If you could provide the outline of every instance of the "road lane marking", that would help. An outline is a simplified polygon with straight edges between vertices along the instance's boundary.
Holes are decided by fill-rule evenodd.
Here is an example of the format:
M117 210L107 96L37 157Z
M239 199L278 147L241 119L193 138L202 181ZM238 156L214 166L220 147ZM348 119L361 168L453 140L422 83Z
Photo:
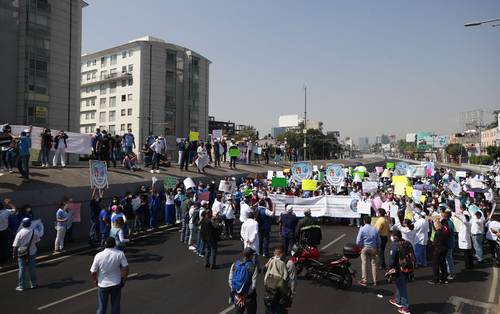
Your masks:
M38 307L37 310L40 311L69 300L73 299L91 292L97 290L98 287L94 287L92 288L67 297L48 304ZM133 273L135 274L130 274L128 277L128 279L132 278L138 275L138 273Z
M219 313L220 314L226 314L232 311L233 309L234 311L234 305L232 305L228 307Z
M493 267L493 275L492 282L489 295L488 302L490 303L494 303L497 293L498 275L498 268L494 266Z
M341 235L337 238L333 240L329 243L322 247L321 250L325 250L326 249L340 240L346 236L345 232L344 234Z

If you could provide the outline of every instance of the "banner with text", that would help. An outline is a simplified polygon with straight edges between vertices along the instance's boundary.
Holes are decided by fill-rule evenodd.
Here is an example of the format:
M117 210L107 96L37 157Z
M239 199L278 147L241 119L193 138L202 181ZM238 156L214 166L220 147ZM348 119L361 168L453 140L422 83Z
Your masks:
M361 216L357 211L357 199L349 196L329 195L307 198L303 198L292 196L271 194L269 196L275 206L277 216L285 212L285 205L293 205L294 212L297 216L302 217L305 209L311 209L311 216L318 217L324 216L328 217L349 218L358 218Z

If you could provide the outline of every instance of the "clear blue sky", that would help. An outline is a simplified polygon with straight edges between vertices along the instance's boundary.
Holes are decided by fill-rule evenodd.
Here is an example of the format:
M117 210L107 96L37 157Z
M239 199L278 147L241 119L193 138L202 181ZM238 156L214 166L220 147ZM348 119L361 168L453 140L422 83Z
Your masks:
M223 0L176 1L88 0L89 6L83 9L83 52L92 52L123 43L144 35L151 35L192 49L211 59L210 78L210 113L219 119L254 125L265 134L278 123L278 116L284 114L303 113L303 83L308 85L308 119L324 121L326 130L341 130L341 136L373 136L383 133L401 136L408 132L430 130L446 134L458 130L458 112L476 109L500 109L500 27L483 26L472 28L463 28L463 22L500 17L500 2L491 0L471 1L454 0L442 1L423 0L415 1L367 1Z

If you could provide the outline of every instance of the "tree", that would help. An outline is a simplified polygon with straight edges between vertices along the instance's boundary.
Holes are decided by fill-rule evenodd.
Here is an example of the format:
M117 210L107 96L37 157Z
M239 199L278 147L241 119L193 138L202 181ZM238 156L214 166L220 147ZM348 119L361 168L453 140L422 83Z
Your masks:
M459 160L459 156L463 155L462 156L462 157L467 156L467 150L460 144L449 144L445 149L446 153L449 154L457 163Z
M488 146L486 149L487 153L491 158L495 160L500 157L500 147L492 146Z
M254 141L259 139L259 135L258 131L256 131L254 127L250 125L246 126L244 126L234 137L236 141L239 141L244 139L245 137L247 140L251 140Z
M397 142L397 148L399 153L410 158L413 158L416 151L415 143L409 143L402 139Z

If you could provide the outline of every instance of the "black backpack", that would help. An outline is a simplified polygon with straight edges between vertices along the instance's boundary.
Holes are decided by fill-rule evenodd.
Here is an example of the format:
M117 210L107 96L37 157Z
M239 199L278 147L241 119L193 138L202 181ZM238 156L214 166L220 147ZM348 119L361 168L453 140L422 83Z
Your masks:
M398 256L400 269L399 270L401 273L410 274L414 271L416 262L415 255L412 245L407 241L401 241L400 244L400 248Z
M287 308L291 306L292 298L292 292L286 281L282 278L277 276L272 275L268 275L266 279L264 284L265 288L264 301L266 307L283 306Z

